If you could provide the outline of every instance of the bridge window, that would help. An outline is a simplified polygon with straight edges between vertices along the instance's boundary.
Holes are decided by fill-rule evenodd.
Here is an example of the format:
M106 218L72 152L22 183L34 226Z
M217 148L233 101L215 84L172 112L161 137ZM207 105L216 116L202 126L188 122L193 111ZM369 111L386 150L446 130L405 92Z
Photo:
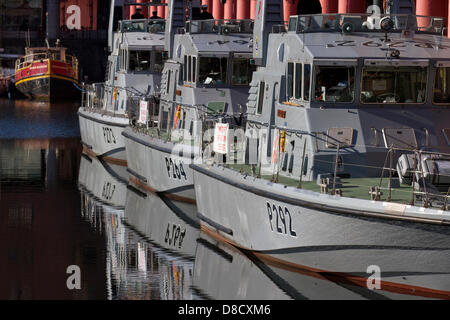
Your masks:
M265 84L265 83L266 82L262 81L259 86L258 102L257 109L257 114L261 114L262 112L264 100Z
M197 62L197 58L195 57L191 57L192 61L192 82L196 82L196 76Z
M184 56L183 72L183 81L187 81L187 74L188 56Z
M291 100L289 99L293 97L293 92L294 74L294 63L290 62L287 65L287 69L286 86L286 90L287 100Z
M398 67L392 66L367 66L363 68L362 76L361 97L361 103L386 103L390 104L403 103L424 103L426 99L426 85L428 68L424 67L408 66L402 66Z
M303 67L302 63L298 63L288 62L287 66L286 87L286 91L287 101L293 98L298 99L302 99ZM309 70L307 76L305 77L309 77ZM309 87L305 90L309 91Z
M315 75L314 100L322 102L352 102L354 99L354 87L355 67L333 66L315 66Z
M188 82L192 82L195 83L196 81L197 59L197 57L193 56L184 56L183 76L183 80Z
M252 73L256 70L256 66L250 64L250 59L246 58L234 58L232 62L233 73L232 74L232 85L248 85L251 81L252 77Z
M435 83L434 87L433 98L433 103L440 104L450 104L450 67L439 67L436 71Z
M303 100L308 101L310 97L310 88L311 80L310 82L311 74L311 65L309 64L305 64L304 67L304 71L303 69L304 74L303 79L304 79L303 84Z
M129 51L129 70L132 71L142 72L143 71L150 71L150 67L151 65L150 61L151 53L150 51Z
M227 58L207 57L199 57L199 82L202 84L226 84L227 80Z
M302 64L300 63L296 63L295 66L295 76L294 81L295 85L294 92L295 99L299 99L301 98L302 82Z

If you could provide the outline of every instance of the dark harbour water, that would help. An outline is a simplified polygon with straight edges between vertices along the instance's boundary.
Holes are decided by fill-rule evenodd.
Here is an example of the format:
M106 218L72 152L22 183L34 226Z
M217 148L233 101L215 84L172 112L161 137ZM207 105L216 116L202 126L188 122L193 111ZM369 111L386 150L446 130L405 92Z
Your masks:
M246 299L259 300L264 299L369 299L406 298L395 294L388 295L320 275L290 270L263 264L253 257L217 241L200 231L195 206L176 202L153 194L145 194L127 186L128 177L123 169L111 166L82 154L76 104L54 105L24 101L12 102L0 99L0 300L37 299L71 299L190 300L217 299L223 300ZM70 266L76 266L80 270L79 288L68 288L75 283Z

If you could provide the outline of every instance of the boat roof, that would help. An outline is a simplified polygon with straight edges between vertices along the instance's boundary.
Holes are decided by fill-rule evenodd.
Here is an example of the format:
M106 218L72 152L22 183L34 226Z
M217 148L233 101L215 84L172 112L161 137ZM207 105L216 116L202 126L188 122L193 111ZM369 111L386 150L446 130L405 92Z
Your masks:
M127 33L123 33L123 41L121 45L122 48L127 48L130 50L157 50L155 49L164 50L164 41L165 37L164 34L143 32L129 32Z
M196 48L199 53L203 52L207 52L224 53L233 52L252 53L252 34L230 34L226 35L210 34L190 34L190 38L194 47Z
M423 59L450 59L450 39L442 36L422 34L416 34L412 36L406 36L401 33L391 33L387 34L388 41L385 41L385 33L356 33L348 34L323 32L325 33L315 33L295 34L299 41L300 45L304 45L306 49L314 59L331 59L340 58L344 59L371 58L386 58L393 50L398 50L400 54L400 58Z
M24 49L27 51L25 52L43 52L52 51L57 52L62 51L67 49L64 47L28 47Z

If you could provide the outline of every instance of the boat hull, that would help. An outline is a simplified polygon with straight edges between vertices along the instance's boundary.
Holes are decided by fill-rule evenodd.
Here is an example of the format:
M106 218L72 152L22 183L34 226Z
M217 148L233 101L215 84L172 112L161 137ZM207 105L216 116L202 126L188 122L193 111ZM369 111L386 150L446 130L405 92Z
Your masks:
M450 225L427 222L423 219L405 219L406 206L402 208L393 204L367 201L367 213L356 214L355 208L361 204L353 198L347 204L346 199L283 186L240 174L232 170L217 167L193 166L194 170L195 187L198 210L203 229L223 240L252 251L260 259L267 263L282 267L288 270L304 270L317 273L325 273L346 279L365 287L374 270L380 270L381 289L401 294L450 299ZM370 204L381 207L390 214L370 214ZM332 209L332 205L348 209L340 211ZM418 208L427 213L429 209Z
M59 60L44 59L40 60L34 60L22 68L15 70L15 85L18 90L30 99L55 101L74 100L79 100L81 96L81 92L77 86L77 72L71 64Z
M128 168L130 175L130 180L149 191L163 193L167 196L175 200L190 202L195 204L195 196L193 174L189 166L193 161L193 154L190 147L184 148L181 144L177 144L170 142L138 132L130 128L126 128L123 133L125 140Z
M104 114L97 110L80 107L78 111L81 139L84 151L91 156L102 158L106 162L123 166L127 166L124 140L122 136L122 132L129 123L128 118L121 116L113 116Z

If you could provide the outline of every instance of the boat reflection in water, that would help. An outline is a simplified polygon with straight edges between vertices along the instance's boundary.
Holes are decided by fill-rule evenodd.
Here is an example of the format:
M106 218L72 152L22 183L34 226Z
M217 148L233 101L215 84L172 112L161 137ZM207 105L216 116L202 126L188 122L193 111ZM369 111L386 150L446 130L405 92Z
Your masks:
M138 233L146 242L141 244L139 255L144 258L150 256L154 259L156 255L160 262L159 271L161 290L161 299L185 299L189 300L200 298L196 290L191 289L197 237L200 231L198 221L196 217L196 206L188 203L177 201L149 192L143 192L130 185L127 194L125 217L127 225ZM141 262L138 266L145 270L149 265Z
M397 287L390 290L372 290L367 287L367 280L370 274L365 274L349 276L339 272L322 272L312 269L299 270L281 265L237 248L200 229L195 205L139 189L136 185L127 182L127 173L122 166L112 166L97 159L83 155L81 159L78 185L82 193L82 216L89 221L96 232L104 235L106 243L106 285L109 299L154 299L173 300L216 299L235 300L342 299L379 299L446 298L422 293L412 293Z
M0 295L0 299L103 299L105 295L104 288L105 276L103 271L105 263L98 253L104 246L103 239L90 231L88 227L79 222L79 196L74 184L78 175L79 154L81 150L78 138L19 139L0 140ZM66 284L68 275L66 271L69 265L78 265L83 271L80 290L69 290ZM87 260L87 250L92 253Z
M132 187L127 188L126 175L120 166L112 166L83 154L81 159L78 185L82 195L82 216L90 222L95 231L105 235L106 247L106 283L109 299L154 299L173 300L182 299L191 300L196 298L191 288L196 242L199 231L199 223L190 217L195 217L195 206L172 202L157 195L140 191Z

